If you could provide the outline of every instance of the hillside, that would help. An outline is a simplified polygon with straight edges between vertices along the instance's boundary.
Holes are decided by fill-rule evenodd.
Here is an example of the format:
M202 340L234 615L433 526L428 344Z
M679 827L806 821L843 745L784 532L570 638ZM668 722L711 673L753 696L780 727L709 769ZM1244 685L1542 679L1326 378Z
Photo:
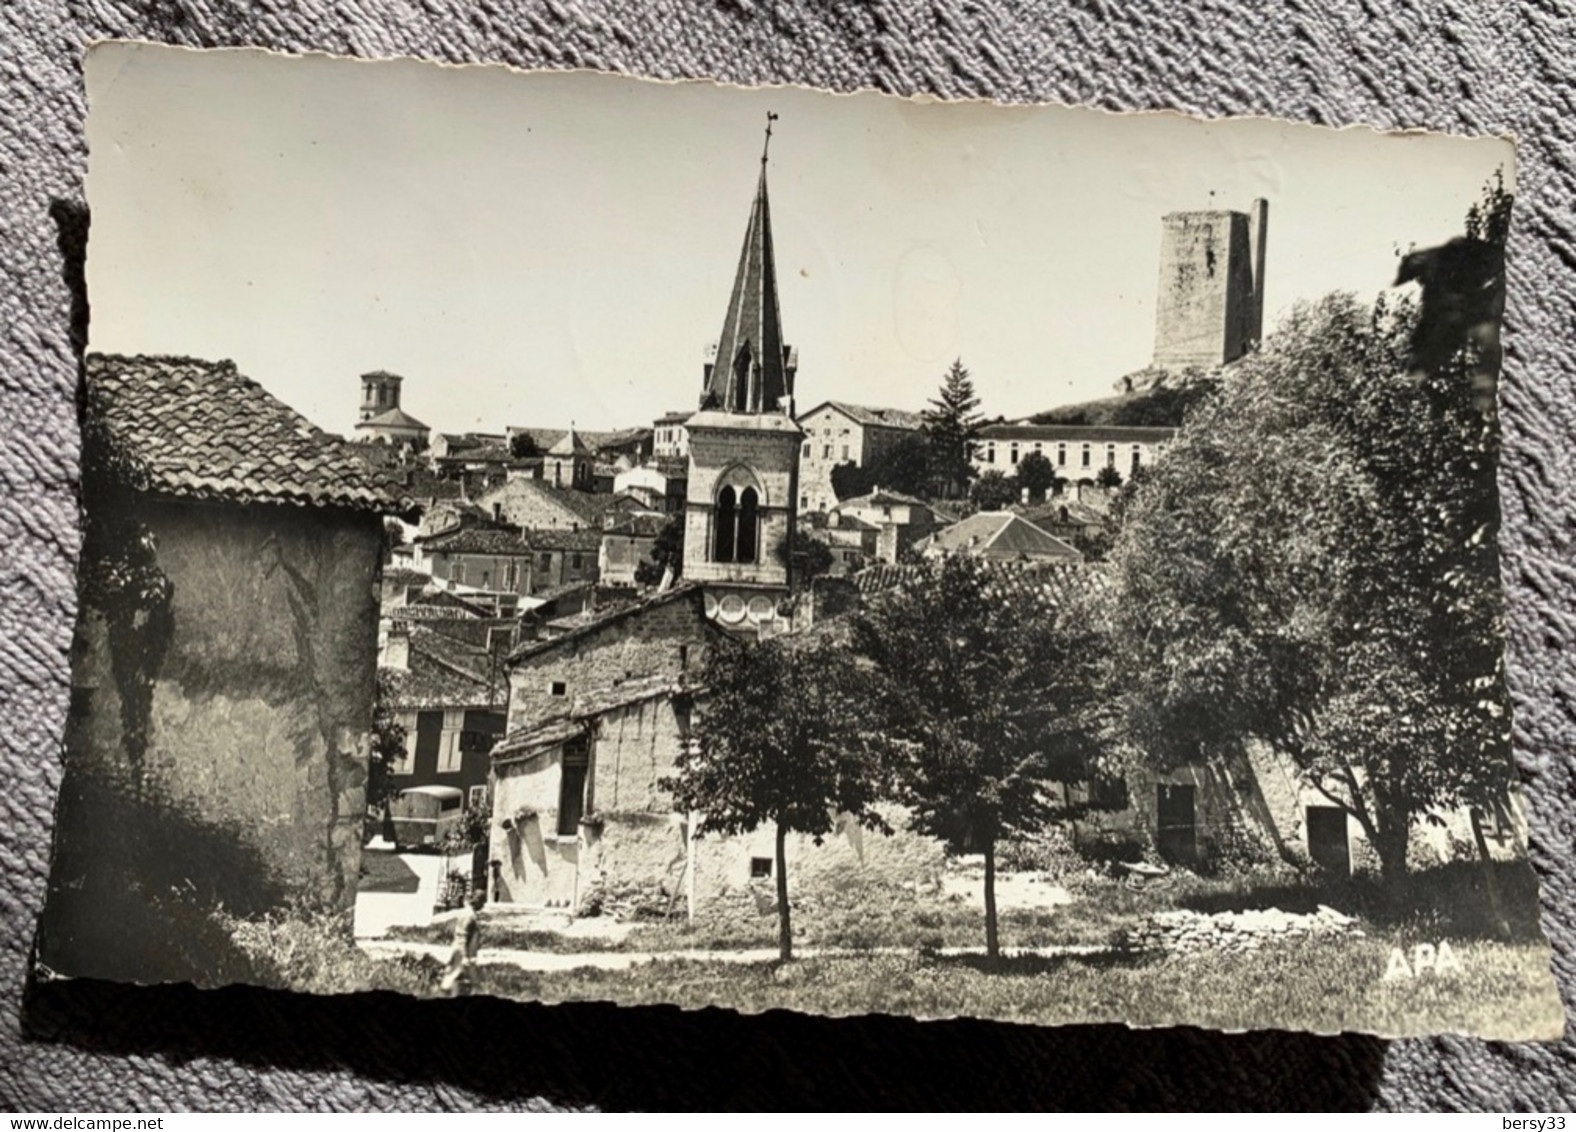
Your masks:
M1179 427L1187 410L1215 388L1219 374L1193 370L1178 374L1146 370L1123 379L1122 383L1129 391L1105 398L1049 409L1029 418L1035 424L1096 425L1161 427Z

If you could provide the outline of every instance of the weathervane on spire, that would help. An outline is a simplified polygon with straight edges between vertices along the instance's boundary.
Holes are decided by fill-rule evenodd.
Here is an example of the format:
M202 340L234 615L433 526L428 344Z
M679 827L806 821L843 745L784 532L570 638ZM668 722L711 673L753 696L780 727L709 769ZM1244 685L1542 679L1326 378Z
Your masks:
M772 123L780 118L777 113L768 111L767 116L767 122L761 162L763 166L767 165L770 140L772 135Z

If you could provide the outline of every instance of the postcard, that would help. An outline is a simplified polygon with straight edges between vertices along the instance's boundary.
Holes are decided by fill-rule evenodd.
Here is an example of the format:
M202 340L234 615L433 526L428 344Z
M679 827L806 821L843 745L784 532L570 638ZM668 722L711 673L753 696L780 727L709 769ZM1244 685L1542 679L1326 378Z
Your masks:
M90 345L84 363L81 597L51 882L35 959L41 976L289 988L855 1014L1556 1039L1564 1026L1528 859L1503 672L1496 395L1516 152L1509 140L824 92L104 43L87 56Z

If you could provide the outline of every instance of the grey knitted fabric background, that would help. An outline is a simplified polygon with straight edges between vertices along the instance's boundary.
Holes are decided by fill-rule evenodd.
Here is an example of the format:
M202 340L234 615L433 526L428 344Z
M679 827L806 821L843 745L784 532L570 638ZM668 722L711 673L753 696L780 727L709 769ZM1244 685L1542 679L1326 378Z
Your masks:
M1514 133L1521 143L1504 384L1504 573L1510 600L1510 678L1545 916L1568 1009L1576 998L1576 467L1571 458L1576 396L1576 18L1557 0L1296 0L1277 6L1250 0L1089 0L1021 6L999 0L833 3L822 0L557 0L519 5L491 0L261 0L11 0L0 8L0 256L0 485L0 856L5 934L0 939L0 1106L19 1110L807 1107L834 1106L1576 1108L1576 1044L1498 1045L1455 1039L1385 1043L1371 1038L1005 1026L578 1006L547 1008L488 1001L414 1003L383 994L321 1001L242 988L215 992L91 984L26 989L25 961L45 885L74 600L76 429L72 265L80 256L85 143L80 51L96 37L137 37L195 46L261 45L286 50L603 69L668 78L705 75L733 81L1185 110L1209 115L1269 113L1305 121Z

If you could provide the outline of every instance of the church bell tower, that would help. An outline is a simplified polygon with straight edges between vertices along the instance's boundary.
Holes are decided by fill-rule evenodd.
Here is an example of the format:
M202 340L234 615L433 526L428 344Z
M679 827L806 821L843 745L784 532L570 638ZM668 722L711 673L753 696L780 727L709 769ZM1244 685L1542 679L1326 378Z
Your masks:
M782 337L767 185L767 160L775 114L769 114L758 185L721 333L713 360L705 366L699 411L685 422L690 444L683 577L704 584L706 612L725 628L750 631L775 617L778 604L793 584L786 550L797 520L798 458L803 436L793 417L794 355Z

